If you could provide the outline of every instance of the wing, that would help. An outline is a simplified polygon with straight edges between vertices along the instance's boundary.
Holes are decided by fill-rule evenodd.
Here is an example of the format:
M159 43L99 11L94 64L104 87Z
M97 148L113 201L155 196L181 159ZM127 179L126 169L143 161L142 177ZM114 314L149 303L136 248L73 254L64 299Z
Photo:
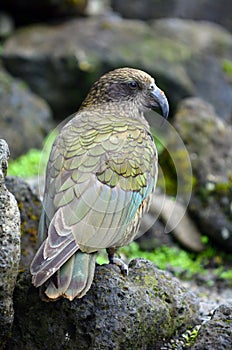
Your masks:
M100 117L90 120L91 116L87 115L75 118L65 126L55 142L50 157L47 169L47 178L44 201L45 207L44 223L41 229L49 235L39 250L44 258L55 259L59 260L58 255L66 262L77 248L89 253L112 246L119 246L127 243L132 239L131 234L128 230L142 204L153 190L156 180L156 167L157 159L156 150L151 135L136 121L129 123L125 121L103 121ZM69 254L67 247L71 247ZM60 267L57 263L56 270Z

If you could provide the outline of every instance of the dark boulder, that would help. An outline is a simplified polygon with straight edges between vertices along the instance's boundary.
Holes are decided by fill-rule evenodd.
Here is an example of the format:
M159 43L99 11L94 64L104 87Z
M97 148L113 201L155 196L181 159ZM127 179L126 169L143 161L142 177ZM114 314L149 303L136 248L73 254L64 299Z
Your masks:
M12 78L12 77L1 68L0 69L0 101L1 99L0 108L0 137L4 138L8 142L10 149L12 158L15 158L26 152L31 148L41 148L45 136L52 127L51 111L46 102L37 96L34 95L23 82Z
M196 23L192 21L176 19L166 19L154 21L150 25L137 20L125 20L112 16L98 17L82 18L57 25L40 25L32 26L16 31L14 35L5 42L1 56L4 64L11 74L21 78L26 81L34 92L46 100L54 112L55 117L62 119L75 112L86 95L92 83L103 73L116 67L129 66L142 69L152 74L169 98L172 112L182 98L190 96L201 96L213 105L223 119L230 120L232 112L232 87L230 81L230 68L232 64L232 35L221 27L215 24L203 22Z
M9 156L10 155L8 146L5 140L0 139L0 349L2 350L10 334L14 316L13 303L13 293L16 282L16 278L18 273L18 268L20 256L20 216L18 207L15 198L11 192L9 192L5 183L5 177L7 173L7 164Z
M232 31L231 4L231 0L221 0L220 2L217 0L168 0L164 1L158 0L129 0L125 2L124 0L111 0L112 9L126 18L134 18L146 20L158 18L176 18L200 20L205 20L215 22L223 26Z
M131 262L129 268L129 276L123 277L120 273L119 269L112 265L97 266L93 284L89 292L81 299L76 299L72 302L63 299L55 302L46 303L40 300L38 290L31 286L31 275L24 273L19 276L14 296L15 312L15 320L12 332L12 338L7 348L13 350L45 349L52 350L68 349L129 349L148 349L155 348L163 338L168 337L177 330L185 329L197 322L198 302L195 296L184 288L177 279L173 278L169 273L156 269L152 263L142 259L136 259Z
M185 144L191 160L195 186L194 185L189 207L190 214L199 227L201 232L209 237L225 250L232 252L232 214L231 210L232 196L232 130L231 125L221 120L215 113L213 107L201 99L191 98L183 101L180 105L174 119L174 125L179 133Z
M226 305L220 305L214 312L210 320L205 322L201 327L198 334L194 344L191 348L191 350L227 350L232 348L232 306Z
M23 270L28 269L32 259L34 256L37 249L37 240L38 228L39 220L42 208L42 204L38 195L26 181L17 177L10 176L6 178L6 184L8 188L14 195L17 201L20 212L21 222L21 250L20 269Z

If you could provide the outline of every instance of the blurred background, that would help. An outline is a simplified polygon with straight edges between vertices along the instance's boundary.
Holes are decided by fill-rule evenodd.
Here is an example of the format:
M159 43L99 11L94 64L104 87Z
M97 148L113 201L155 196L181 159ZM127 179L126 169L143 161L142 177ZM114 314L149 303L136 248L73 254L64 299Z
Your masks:
M52 140L47 136L59 123L77 110L93 82L106 71L119 67L128 66L144 70L154 76L159 87L164 90L170 103L170 123L176 132L170 127L164 135L152 125L159 152L159 162L162 175L150 212L143 221L142 230L148 233L120 253L129 259L135 256L145 256L161 268L168 269L178 276L195 280L198 284L232 286L232 79L232 2L228 0L142 0L1 0L0 9L0 137L8 142L11 152L11 160L8 173L17 177L8 176L8 187L16 196L21 211L22 227L22 256L21 267L26 269L34 253L38 222L41 206L36 177L46 165L46 155ZM164 231L173 199L177 200L175 212L182 221L166 235ZM159 196L166 194L164 206L159 207ZM156 222L157 212L161 214ZM184 143L179 142L177 134ZM178 192L181 183L182 189Z

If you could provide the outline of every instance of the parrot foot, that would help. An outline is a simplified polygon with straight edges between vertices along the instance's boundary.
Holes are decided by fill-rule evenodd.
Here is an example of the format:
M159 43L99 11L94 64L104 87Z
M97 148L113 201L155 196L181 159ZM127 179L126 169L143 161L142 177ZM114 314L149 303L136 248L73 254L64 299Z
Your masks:
M123 276L127 276L128 274L128 267L126 263L124 262L114 254L118 250L115 248L108 248L107 250L109 262L112 264L113 264L117 265L120 269Z

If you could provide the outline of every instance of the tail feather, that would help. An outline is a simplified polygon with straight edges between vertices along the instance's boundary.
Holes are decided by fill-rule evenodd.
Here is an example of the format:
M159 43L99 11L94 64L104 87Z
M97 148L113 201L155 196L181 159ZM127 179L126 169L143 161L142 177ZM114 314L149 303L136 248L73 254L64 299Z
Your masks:
M31 264L30 269L32 276L32 282L36 287L40 286L50 278L64 263L70 259L70 258L79 248L74 240L68 243L67 246L54 257L52 259L44 258L44 248L46 241L41 245L33 260Z
M85 286L82 290L78 295L78 298L82 298L87 292L90 288L92 284L94 276L95 271L96 261L97 253L92 253L91 255L90 253L89 261L88 272Z
M49 299L56 299L62 296L67 298L71 301L76 297L80 298L85 295L90 288L93 280L95 268L96 253L92 253L90 254L77 251L60 269L57 273L56 278L56 284L53 279L51 279L45 291L45 293Z

